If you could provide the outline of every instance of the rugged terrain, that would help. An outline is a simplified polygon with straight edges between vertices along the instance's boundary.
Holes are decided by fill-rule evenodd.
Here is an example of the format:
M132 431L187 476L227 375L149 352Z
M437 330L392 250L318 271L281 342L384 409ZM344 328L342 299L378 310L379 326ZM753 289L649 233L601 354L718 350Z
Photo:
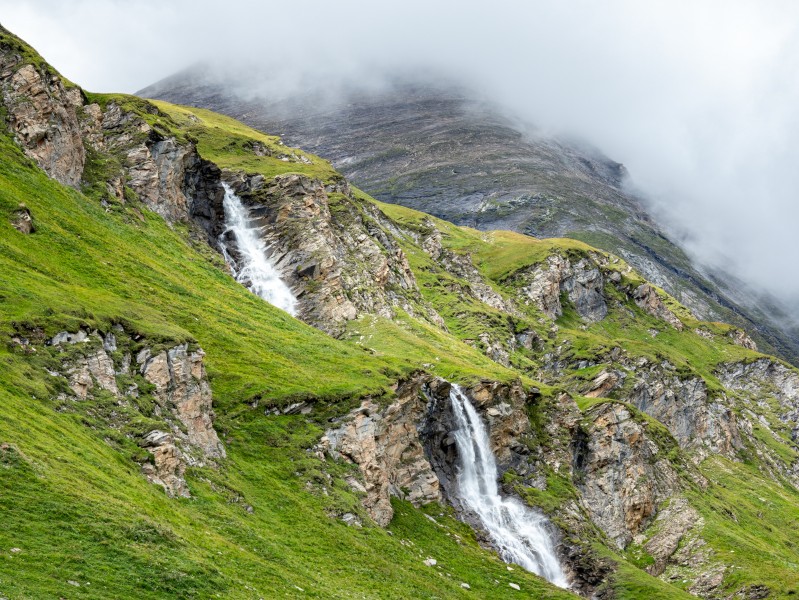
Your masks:
M463 228L406 207L380 203L353 186L327 162L227 117L203 110L119 95L90 94L64 79L22 41L0 29L0 89L6 129L0 135L0 448L0 596L7 598L315 597L320 598L562 598L582 596L602 598L788 598L799 590L795 535L799 514L799 371L758 351L744 329L701 320L620 258L574 239L538 239L517 233ZM458 382L487 424L504 491L550 517L573 591L565 591L499 559L479 525L458 500L450 385ZM255 216L276 267L298 298L298 320L271 306L233 280L219 248L224 229L223 182L236 191Z
M256 128L281 134L287 141L326 158L350 180L377 199L423 211L455 223L485 230L507 229L539 237L572 237L623 257L652 282L669 292L702 319L730 322L749 330L761 348L796 363L799 358L799 335L777 301L726 274L695 265L646 212L646 203L630 188L625 167L578 141L554 138L508 116L474 92L440 78L405 76L378 89L353 86L283 97L273 93L254 68L238 78L229 72L220 77L201 65L143 89L138 95L206 108L232 116Z

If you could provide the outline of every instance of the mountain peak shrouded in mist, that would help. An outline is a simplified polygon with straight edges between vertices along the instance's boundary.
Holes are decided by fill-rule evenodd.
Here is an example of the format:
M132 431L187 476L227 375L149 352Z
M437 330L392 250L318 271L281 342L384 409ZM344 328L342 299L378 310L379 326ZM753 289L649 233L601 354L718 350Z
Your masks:
M790 312L780 308L780 301L764 291L757 293L737 277L696 263L649 211L652 203L630 185L636 175L575 136L554 135L511 113L478 90L431 72L416 74L402 73L365 87L355 82L329 89L310 86L307 91L286 95L286 88L269 86L269 78L260 81L252 70L245 78L233 70L223 74L210 65L199 65L139 91L141 95L207 108L228 114L262 130L279 133L290 143L308 149L326 158L365 191L379 199L424 211L459 224L486 230L509 229L540 237L574 237L624 257L649 278L670 292L702 318L732 322L753 331L763 345L795 361L799 359L799 335L784 324L791 322Z

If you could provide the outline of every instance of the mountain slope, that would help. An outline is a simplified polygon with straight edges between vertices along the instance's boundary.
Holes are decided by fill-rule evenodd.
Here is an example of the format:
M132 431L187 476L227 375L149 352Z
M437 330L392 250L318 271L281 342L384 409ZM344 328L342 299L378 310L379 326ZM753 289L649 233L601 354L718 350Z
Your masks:
M520 498L549 517L575 592L607 598L664 598L793 595L799 583L792 532L799 517L796 449L799 372L752 349L743 331L718 323L703 323L619 259L574 240L539 240L511 232L487 233L457 226L400 206L379 203L351 186L324 161L218 114L125 96L89 94L68 84L12 34L0 30L0 81L8 131L0 136L0 362L0 508L6 525L0 533L0 592L5 597L303 597L336 598L575 597L518 568L510 571L459 501L449 389L459 382L487 424L505 495ZM218 248L224 231L223 182L244 199L283 279L294 289L302 322L269 305L234 281Z
M261 130L280 133L287 141L327 158L348 178L378 199L431 213L448 221L485 230L508 229L540 237L560 236L577 238L625 258L646 277L676 297L703 319L728 321L749 330L763 349L796 362L799 355L799 338L784 326L786 319L775 302L722 273L704 272L696 267L679 246L673 243L647 213L640 199L627 188L625 167L580 143L548 137L502 115L496 108L475 99L475 94L446 83L411 80L400 81L379 92L350 88L338 93L325 91L275 100L265 93L261 98L235 80L221 82L200 68L164 80L140 91L139 95L203 107L233 116Z

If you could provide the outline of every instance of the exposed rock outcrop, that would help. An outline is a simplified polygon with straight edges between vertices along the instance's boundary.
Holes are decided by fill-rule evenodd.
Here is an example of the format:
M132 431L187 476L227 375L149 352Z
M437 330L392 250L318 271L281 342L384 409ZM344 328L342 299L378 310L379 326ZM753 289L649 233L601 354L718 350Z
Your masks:
M426 253L449 273L466 283L461 292L485 304L490 307L510 315L518 315L519 312L511 301L506 299L489 285L474 265L469 254L461 254L443 247L441 233L432 220L427 219L424 224L428 231L422 236L414 235L414 232L405 232L416 239Z
M527 282L522 291L522 301L532 302L550 318L555 319L562 315L561 294L565 292L580 316L587 322L601 321L607 314L608 309L604 293L604 277L600 268L600 255L594 255L590 258L582 258L572 265L571 260L556 253L549 256L544 264L517 274L516 278L521 278Z
M123 183L130 188L147 207L160 215L169 223L197 221L210 236L219 232L224 217L221 209L223 190L220 184L221 172L214 164L200 158L194 146L160 133L139 116L122 108L118 103L111 102L103 112L98 105L88 105L83 109L82 130L86 141L95 152L107 152L119 158L125 172L108 184L109 194L121 202L125 201ZM158 109L150 104L149 109L158 115Z
M77 109L83 105L83 95L79 88L66 85L62 78L45 66L37 67L31 64L24 64L21 56L8 47L1 47L0 52L0 88L8 116L8 125L25 154L35 161L48 175L62 183L76 187L80 181L84 166L85 156L77 114Z
M677 316L668 308L660 297L657 291L652 285L646 283L639 286L633 293L633 297L637 305L646 312L655 317L666 322L676 329L682 331L684 326Z
M347 418L346 422L339 427L328 431L321 442L321 448L334 458L343 458L358 465L363 477L366 495L362 503L372 519L380 526L386 526L394 516L389 497L394 496L408 500L417 505L442 500L438 478L426 457L418 429L426 422L428 400L421 392L422 378L415 378L401 385L397 391L397 399L384 409L368 399Z
M174 497L190 497L190 493L184 477L186 462L172 435L162 431L154 430L145 436L143 440L143 446L149 450L153 458L153 462L142 464L142 472L151 483L164 487L168 494Z
M298 175L283 175L266 182L263 177L227 174L240 197L250 204L251 214L259 220L264 241L283 278L298 294L300 318L333 335L340 333L344 323L364 313L392 318L397 308L423 318L440 327L444 327L443 319L422 298L406 256L393 237L385 232L388 219L374 206L358 202L352 195L348 185L343 182L326 187L321 181Z
M651 575L658 576L664 572L668 563L676 553L681 542L692 529L700 530L704 524L704 520L685 498L678 497L671 499L666 508L659 513L653 525L656 531L643 545L644 549L656 560L647 570Z
M775 399L778 404L777 415L782 424L790 430L790 436L794 442L799 442L799 372L769 358L762 358L751 362L726 363L720 366L716 374L725 387L743 394L745 398L757 408L761 402L767 409L769 399Z
M118 340L125 338L127 348L132 343L122 329L118 328L117 332L99 333L80 330L76 333L60 332L48 342L54 347L78 346L77 357L66 360L61 374L54 372L50 375L62 375L78 401L91 401L101 391L112 395L124 410L114 411L111 427L117 429L124 427L131 414L160 421L164 427L140 434L137 443L149 452L151 460L142 464L142 473L153 483L163 486L170 496L189 497L189 491L183 476L187 466L204 466L225 457L225 450L213 426L212 397L203 362L204 353L201 349L191 350L184 343L154 354L148 346L142 347L137 356L138 370L131 371L131 354L114 354L118 349ZM140 396L140 386L134 383L121 390L118 382L141 376L140 385L151 384L155 401L153 414L140 415L130 399Z
M663 423L683 448L694 450L696 460L701 460L711 453L733 458L743 446L735 414L732 410L729 403L709 397L707 387L703 379L697 376L681 378L669 363L657 364L641 361L635 370L636 382L627 399L639 409Z
M623 404L606 403L590 409L586 415L591 419L586 429L586 437L577 452L576 468L583 475L578 484L583 502L592 519L620 549L624 548L634 537L646 527L655 515L658 504L678 491L679 487L677 474L656 443L648 434L646 425L634 417Z
M758 351L757 345L752 339L744 330L735 328L729 334L729 336L735 344L750 350Z
M21 204L12 216L11 223L14 228L21 233L26 234L30 234L35 231L32 216L28 208Z
M69 385L80 400L85 400L93 388L97 387L105 390L116 396L120 396L116 381L113 362L103 348L99 348L93 353L78 360L69 372Z
M200 348L190 353L186 344L182 344L151 357L150 350L143 350L137 357L141 373L147 381L154 385L156 396L162 409L175 415L186 430L185 437L188 444L202 451L203 456L211 458L221 458L225 456L225 451L213 427L213 414L211 390L207 380L203 361L204 353ZM180 438L182 431L175 434Z

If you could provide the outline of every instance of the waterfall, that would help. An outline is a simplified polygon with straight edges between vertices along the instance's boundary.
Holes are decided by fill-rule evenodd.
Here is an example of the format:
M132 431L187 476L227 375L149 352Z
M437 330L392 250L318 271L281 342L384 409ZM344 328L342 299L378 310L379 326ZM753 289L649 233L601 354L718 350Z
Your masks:
M459 497L468 509L476 513L504 561L514 563L541 576L556 585L564 588L568 587L568 582L555 553L553 542L546 528L547 520L514 498L504 498L499 495L497 465L491 448L486 428L474 407L459 387L453 383L450 395L455 420L458 427L455 437L459 458L457 480Z
M225 219L225 230L219 237L219 243L224 257L231 269L235 279L261 298L292 315L296 315L296 298L288 286L281 280L277 271L267 256L265 244L247 209L238 197L227 184L223 183L225 193L223 204ZM231 251L229 237L235 240L235 256Z

